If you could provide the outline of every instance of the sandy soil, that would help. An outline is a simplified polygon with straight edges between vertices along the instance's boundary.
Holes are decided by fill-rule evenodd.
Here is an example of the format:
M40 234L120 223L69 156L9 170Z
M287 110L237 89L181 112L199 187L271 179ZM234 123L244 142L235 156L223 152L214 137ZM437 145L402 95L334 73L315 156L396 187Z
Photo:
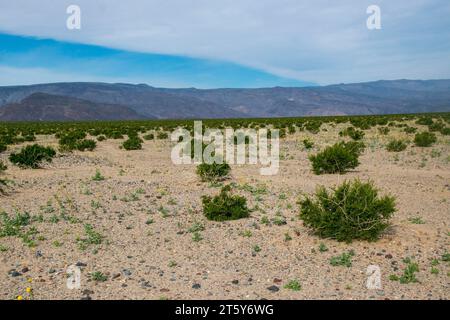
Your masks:
M302 131L281 141L281 166L278 176L259 176L259 166L245 165L232 167L231 181L241 186L239 193L246 196L253 211L250 218L228 222L210 222L202 214L201 195L218 193L219 188L200 181L196 174L194 165L173 165L170 159L171 141L146 141L141 151L127 151L118 149L122 140L101 141L94 152L78 152L62 155L39 170L19 169L6 161L9 151L0 155L0 159L8 163L7 177L15 182L6 196L0 196L0 210L12 214L26 211L37 218L32 224L38 231L35 247L28 247L17 237L0 237L0 299L14 299L19 295L30 298L25 289L31 286L34 299L353 299L448 299L450 295L450 264L440 257L450 251L450 138L438 135L439 142L431 148L418 148L410 144L404 152L388 154L383 147L392 136L413 137L393 128L388 136L380 136L375 129L368 130L364 139L367 148L357 169L344 175L313 175L307 155L339 139L337 133L343 125L315 135ZM397 211L392 220L392 226L380 240L374 243L355 241L349 244L318 238L298 220L298 200L302 193L311 194L318 185L332 186L355 177L373 180L383 194L389 193L397 197ZM418 283L403 284L389 279L390 275L402 275L407 257L411 257L419 264ZM84 238L84 223L89 223L105 237L102 243L88 245L84 251L79 248L77 238ZM67 267L77 263L81 266L81 288L70 290L66 287ZM368 265L380 266L382 288L378 290L366 288ZM350 250L355 252L351 267L330 265L330 258ZM204 226L200 241L195 241L189 229L196 221ZM278 215L285 218L286 224L281 225L260 223L264 215L271 221ZM317 144L312 151L305 151L301 142L307 136ZM298 280L302 287L299 292L284 287L290 280ZM93 281L89 275L97 270L108 277L106 281ZM57 141L51 137L39 136L38 143L57 146ZM92 181L97 168L106 179L102 181ZM75 219L56 221L62 212ZM324 252L318 250L321 242L329 249ZM255 253L256 244L261 250Z

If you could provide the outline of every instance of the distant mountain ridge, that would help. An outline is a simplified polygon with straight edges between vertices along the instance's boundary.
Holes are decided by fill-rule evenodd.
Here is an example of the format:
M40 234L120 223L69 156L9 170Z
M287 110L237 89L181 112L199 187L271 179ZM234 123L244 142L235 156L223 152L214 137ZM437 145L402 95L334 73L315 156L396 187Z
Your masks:
M25 86L12 86L0 87L0 121L90 120L126 120L130 119L211 118L274 117L294 116L376 114L430 112L439 112L450 111L450 80L381 80L373 82L346 84L339 84L320 87L302 87L298 88L282 87L251 89L197 89L193 88L177 89L157 88L142 84L116 84L83 82L40 84Z
M146 117L140 115L132 109L119 105L97 103L85 100L70 97L46 94L47 93L33 93L18 103L13 103L0 107L0 119L7 121L66 121L99 120L122 120L145 119Z

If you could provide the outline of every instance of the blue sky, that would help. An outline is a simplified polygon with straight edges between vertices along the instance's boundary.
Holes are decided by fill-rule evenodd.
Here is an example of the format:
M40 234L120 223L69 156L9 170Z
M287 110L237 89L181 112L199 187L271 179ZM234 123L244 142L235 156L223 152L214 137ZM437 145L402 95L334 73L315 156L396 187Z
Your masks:
M3 73L0 77L0 85L30 84L34 83L51 82L90 81L142 83L163 87L195 87L202 88L225 87L257 87L280 86L299 86L312 85L313 83L280 77L257 69L246 67L233 63L207 59L199 59L183 56L143 53L108 48L99 46L20 36L0 33L0 71L2 66L15 70L36 70L25 75L25 77Z
M0 85L9 85L69 81L96 81L142 83L163 87L196 87L201 88L236 87L299 86L314 84L324 85L333 83L370 81L382 79L435 79L450 78L450 0L342 0L338 1L318 0L314 1L298 0L127 0L57 0L16 0L0 2ZM66 29L67 7L75 3L81 7L81 30ZM366 26L367 6L377 4L381 10L381 30L368 30Z

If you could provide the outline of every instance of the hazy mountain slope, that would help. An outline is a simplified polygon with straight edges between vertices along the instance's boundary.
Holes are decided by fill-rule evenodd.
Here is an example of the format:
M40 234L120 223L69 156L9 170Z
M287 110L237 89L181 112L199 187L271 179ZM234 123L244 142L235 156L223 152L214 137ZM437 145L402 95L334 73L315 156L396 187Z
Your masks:
M29 96L18 103L10 103L0 108L0 120L5 121L66 121L89 120L115 120L122 119L126 120L143 119L144 117L135 112L133 109L119 105L95 103L90 101L68 97L55 95L51 95L43 93L34 93Z
M5 102L17 102L32 93L37 92L67 96L88 100L99 103L118 104L128 106L132 108L137 112L145 117L170 118L208 118L239 117L244 115L240 113L208 101L203 101L194 97L173 95L167 92L145 85L117 84L95 83L56 83L54 84L43 84L28 86L6 87L6 91L0 86L0 105Z
M97 103L122 105L133 109L141 116L149 118L225 118L248 117L272 117L318 115L409 113L424 112L450 111L450 80L396 80L349 84L340 84L321 87L286 88L282 87L251 89L209 89L205 90L192 88L176 89L155 88L145 85L94 83L60 83L23 86L0 87L0 111L7 103L17 103L33 93L40 92L55 95L72 97Z

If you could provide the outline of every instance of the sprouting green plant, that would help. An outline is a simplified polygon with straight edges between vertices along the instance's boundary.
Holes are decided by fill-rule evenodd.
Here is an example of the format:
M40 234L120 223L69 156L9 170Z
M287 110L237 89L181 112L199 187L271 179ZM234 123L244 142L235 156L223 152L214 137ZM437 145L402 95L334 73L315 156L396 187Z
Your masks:
M85 237L83 238L78 238L77 241L78 245L81 250L85 250L89 245L98 245L102 243L104 238L104 236L95 230L94 230L93 226L89 224L85 224L84 227Z
M241 235L244 237L250 237L252 236L252 232L249 230L245 230L241 232Z
M425 224L425 221L420 217L415 217L407 219L412 223L415 224Z
M284 287L285 289L289 289L295 291L300 291L302 287L301 286L300 282L297 280L290 280Z
M257 253L261 251L261 249L259 245L254 245L253 248L252 248L255 253Z
M108 277L106 275L99 271L95 271L91 273L90 276L93 281L102 282L103 282L107 281Z
M413 262L411 258L405 258L403 261L406 265L402 276L400 276L399 280L401 284L406 284L418 282L415 273L420 271L417 263Z
M205 228L204 228L203 224L199 223L201 222L194 222L190 228L189 227L188 232L192 233L197 232L204 231Z
M330 260L330 264L333 266L342 266L351 267L352 265L352 258L354 255L354 251L350 250L350 251L342 253L341 255L332 257Z
M199 232L198 231L194 231L196 232L193 232L192 236L192 240L195 242L199 242L199 241L203 240L203 238Z
M95 175L91 178L93 182L94 181L101 181L105 180L105 178L97 168Z
M319 246L319 250L320 252L324 252L328 251L328 250L327 246L323 243L320 243Z
M168 266L172 268L173 267L177 266L177 263L175 261L171 260L168 265Z
M270 222L267 216L264 215L261 219L261 221L260 219L261 224L268 225L270 224Z

